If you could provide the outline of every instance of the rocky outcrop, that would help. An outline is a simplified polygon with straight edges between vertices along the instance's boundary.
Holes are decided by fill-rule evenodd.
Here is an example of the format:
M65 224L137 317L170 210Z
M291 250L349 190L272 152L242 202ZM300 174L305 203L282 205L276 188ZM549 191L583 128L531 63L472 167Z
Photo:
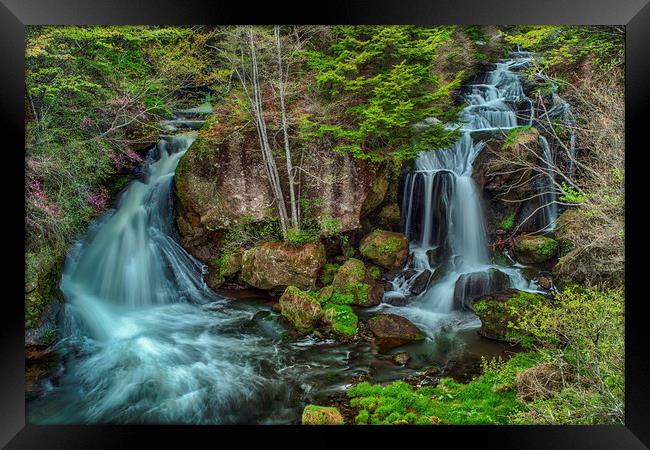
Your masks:
M539 236L519 235L513 242L513 246L512 247L516 257L520 262L527 263L542 263L554 258L557 254L559 245L555 240L545 236Z
M381 351L385 351L411 342L423 340L425 336L414 324L404 317L392 314L380 314L371 318L367 323L369 331L371 332L376 343Z
M389 270L401 268L405 263L408 257L409 242L407 237L400 233L381 230L376 230L367 235L361 240L359 248L362 255L368 258L374 262Z
M469 273L461 275L456 282L453 296L454 308L468 310L473 300L480 296L491 293L501 291L507 288L509 281L508 277L505 273L493 268L485 271Z
M279 303L281 313L298 332L308 332L312 330L322 315L323 311L319 302L307 293L302 291L294 286L289 286L280 298Z
M335 294L340 295L349 296L351 304L363 306L370 306L378 304L382 298L384 289L382 284L375 280L365 266L363 262L354 258L350 258L342 265L334 277L332 284Z
M392 231L398 231L400 226L401 216L400 206L396 203L388 203L380 209L377 215L377 222L379 226L385 229Z
M304 290L313 289L316 285L319 274L326 261L324 246L320 243L307 243L300 247L294 247L290 245L277 242L264 242L244 252L242 256L241 280L254 287L266 290L282 290L289 286L295 286Z
M516 323L520 316L520 312L547 300L542 295L513 289L507 289L502 291L482 296L475 300L471 307L478 316L481 321L481 327L478 333L487 338L507 342L516 343L520 338L508 324Z
M302 420L302 425L343 425L344 421L343 417L337 408L314 405L308 405L303 409Z

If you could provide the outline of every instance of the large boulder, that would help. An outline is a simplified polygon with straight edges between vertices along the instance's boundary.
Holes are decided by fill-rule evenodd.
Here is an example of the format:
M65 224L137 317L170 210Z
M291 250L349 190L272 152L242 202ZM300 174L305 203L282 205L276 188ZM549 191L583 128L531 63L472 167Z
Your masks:
M350 258L340 267L333 280L332 284L335 294L341 296L350 296L350 303L362 306L370 306L378 304L382 299L384 290L383 285L374 279L361 260Z
M411 342L423 340L425 336L413 323L404 317L392 314L380 314L369 319L367 324L369 330L372 334L380 350L383 351L391 349Z
M513 248L516 258L523 263L542 263L550 260L557 256L559 246L557 241L551 238L544 236L519 235L513 242Z
M288 286L280 298L279 303L282 316L286 318L297 331L304 332L308 332L312 330L314 326L322 316L323 312L322 308L319 302L307 293L302 291L294 286Z
M389 270L401 268L405 263L408 257L409 242L407 237L400 233L381 230L375 230L367 235L361 240L359 248L362 255Z
M454 307L457 309L462 309L466 310L470 308L471 301L483 295L504 290L508 287L509 279L506 274L496 269L492 268L487 270L478 272L474 272L461 275L456 282L454 292Z
M547 300L544 296L537 294L511 288L498 292L481 296L477 299L473 301L471 306L473 310L478 316L481 321L481 326L479 333L486 338L513 343L519 342L521 336L515 333L509 324L515 324L520 319L521 312Z
M302 425L344 425L344 420L338 409L334 407L327 407L315 405L307 405L304 409L302 416Z
M396 203L389 203L381 208L377 214L377 218L378 224L388 230L395 231L399 228L401 219L401 213L399 205Z
M277 242L264 242L244 252L242 258L241 280L259 289L272 290L282 290L292 285L304 290L309 290L315 287L320 272L326 261L324 247L320 242L303 244L305 245L297 247Z

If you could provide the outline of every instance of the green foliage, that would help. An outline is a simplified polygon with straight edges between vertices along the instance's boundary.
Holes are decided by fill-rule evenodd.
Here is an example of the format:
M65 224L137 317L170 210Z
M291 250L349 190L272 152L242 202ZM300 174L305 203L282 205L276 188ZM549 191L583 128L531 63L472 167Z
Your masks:
M381 278L381 270L379 267L372 265L368 270L373 279L378 280Z
M327 285L331 284L336 274L341 266L335 263L326 263L323 268L321 278L321 282L323 285Z
M584 193L579 191L565 182L562 182L562 194L559 198L561 201L569 203L578 204L584 203L586 197Z
M412 146L412 126L428 117L437 117L443 122L455 119L458 110L451 108L450 93L460 85L463 74L459 72L451 83L441 84L434 65L438 47L451 39L454 27L364 26L333 26L334 35L333 44L325 53L315 50L304 52L307 67L316 72L316 83L324 97L329 101L336 99L350 105L341 117L333 117L317 123L303 117L301 126L303 139L328 136L336 141L336 152L352 154L355 158L378 162L388 158L399 161L416 157L417 149ZM447 146L456 140L457 133L446 130L441 123L429 127L419 135L416 144L417 148L431 150Z
M251 216L243 216L237 224L228 228L225 232L220 245L223 254L229 254L241 248L249 248L259 243L267 241L282 241L283 239L280 223L277 219L268 219L260 221Z
M350 306L343 304L336 304L333 299L332 302L328 303L324 306L325 316L327 317L331 324L332 329L336 332L348 336L354 336L357 332L358 318Z
M507 231L513 228L515 215L514 213L505 217L499 222L498 227L502 229Z
M508 131L504 140L502 147L504 149L509 149L516 145L522 144L521 143L526 140L529 139L530 133L536 131L532 126L520 126L512 128Z
M624 64L624 52L625 36L623 27L611 26L521 26L511 27L507 32L505 38L508 43L521 45L524 49L541 53L538 63L544 68L551 68L563 65L575 65L583 61L587 61L603 70L607 70Z
M517 372L534 365L538 358L536 354L528 353L520 353L504 363L486 363L486 372L467 384L461 384L449 378L444 378L434 387L425 387L415 388L402 381L398 381L385 386L371 384L364 382L348 389L347 396L351 399L350 405L358 409L355 423L362 424L503 424L509 423L510 418L525 407L517 400L514 385Z
M514 328L521 330L532 336L545 360L552 361L560 360L571 365L576 376L573 380L567 380L558 394L548 399L538 399L531 404L529 410L521 415L519 419L542 423L624 423L624 299L622 291L573 286L557 294L553 303L540 303L524 311Z

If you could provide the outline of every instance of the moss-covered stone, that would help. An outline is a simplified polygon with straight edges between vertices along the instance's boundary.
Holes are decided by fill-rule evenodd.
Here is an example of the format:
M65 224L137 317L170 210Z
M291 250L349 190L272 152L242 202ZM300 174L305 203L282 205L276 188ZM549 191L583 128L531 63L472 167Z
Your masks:
M329 285L322 288L321 288L318 294L319 300L320 303L324 303L328 301L332 298L333 292L333 285Z
M513 241L513 250L518 260L524 263L543 263L555 257L559 247L558 242L546 236L536 236L520 235Z
M527 337L520 332L515 332L509 325L517 322L522 311L536 304L546 301L545 297L539 294L522 291L515 289L507 289L502 291L488 295L482 296L473 302L472 308L481 321L481 327L479 333L486 338L514 343L519 342Z
M304 332L308 332L313 330L315 324L321 317L323 312L320 303L309 294L294 286L288 286L280 298L279 303L282 316L286 318L297 331Z
M413 323L404 317L393 314L380 314L371 318L368 322L368 328L372 334L380 350L385 351L411 342L423 340L425 336Z
M385 170L379 170L377 174L372 184L371 184L366 197L361 208L361 216L363 217L376 208L382 203L388 190L389 183L387 173Z
M304 290L310 290L314 288L319 274L326 261L324 246L320 243L309 243L296 247L277 242L264 242L244 252L242 258L241 279L252 286L267 290L282 290L292 285Z
M368 272L363 262L354 258L350 258L341 267L335 276L332 284L334 291L334 295L351 296L351 302L357 305L368 306L378 304L383 295L383 286L375 280Z
M323 285L328 285L332 283L335 276L341 266L340 264L332 263L326 263L323 268L320 280Z
M400 224L401 218L401 212L398 203L390 203L382 207L377 216L379 225L383 227L390 230L394 230L398 229Z
M334 407L327 407L315 405L307 405L303 411L302 420L302 425L344 425L344 420L338 409Z
M408 239L404 234L381 230L376 230L365 236L361 241L359 248L362 255L385 268L390 270L402 267L408 258Z
M327 303L324 308L324 319L334 332L346 336L354 336L357 332L358 318L350 306L331 303Z

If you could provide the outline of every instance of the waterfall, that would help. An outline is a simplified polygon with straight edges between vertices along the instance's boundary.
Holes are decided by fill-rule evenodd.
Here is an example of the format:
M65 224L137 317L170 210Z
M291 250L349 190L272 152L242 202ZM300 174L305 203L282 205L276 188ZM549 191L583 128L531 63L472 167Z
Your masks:
M428 330L436 326L442 318L457 310L467 309L469 299L510 286L522 289L534 287L515 269L495 266L490 263L486 229L480 193L472 177L474 160L485 145L485 141L474 137L507 130L522 125L533 124L534 110L532 101L525 96L520 78L516 71L527 66L532 58L528 52L511 52L511 59L497 63L493 70L484 75L483 82L467 86L464 96L467 105L460 114L462 136L450 148L433 151L422 151L415 162L414 169L405 175L402 203L402 221L404 232L410 239L411 261L406 271L392 282L393 289L388 291L385 300L390 302L413 293L414 286L421 283L423 273L429 277L427 286L410 305L401 308L401 312ZM523 117L518 117L518 104L526 104L529 112ZM544 209L551 218L554 213L550 208Z
M547 140L544 136L540 135L539 140L541 148L542 146L544 163L546 172L544 177L538 180L538 190L540 193L540 201L542 209L541 222L541 228L546 231L553 231L557 217L557 207L554 180L554 157Z

